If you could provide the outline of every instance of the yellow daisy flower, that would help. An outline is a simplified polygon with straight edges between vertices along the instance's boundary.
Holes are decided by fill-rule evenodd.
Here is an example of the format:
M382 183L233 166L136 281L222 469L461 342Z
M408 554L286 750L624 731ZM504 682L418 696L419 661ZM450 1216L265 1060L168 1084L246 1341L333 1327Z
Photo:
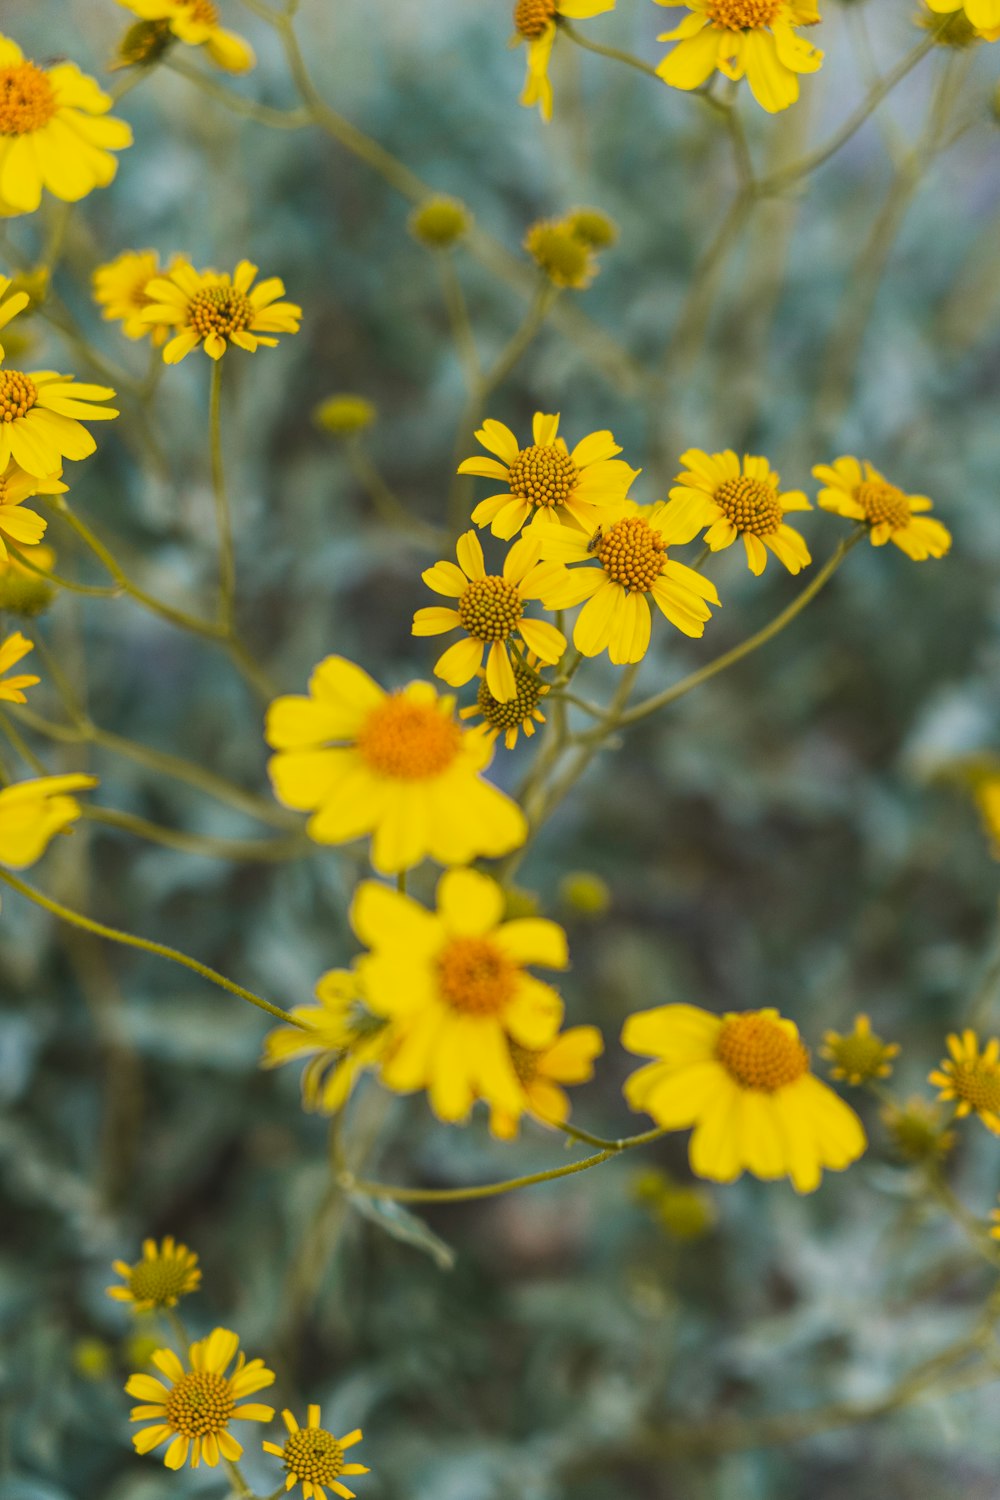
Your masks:
M43 187L63 201L74 202L114 180L118 163L112 152L132 145L132 132L126 122L108 116L113 100L71 62L60 62L43 69L25 57L15 42L0 34L0 216L13 216L38 210Z
M929 9L938 15L962 11L968 21L975 30L988 41L1000 40L1000 0L925 0Z
M592 657L607 649L613 664L638 663L648 651L651 635L649 596L670 623L689 637L701 637L712 606L720 603L715 586L696 571L669 558L667 548L672 542L690 540L690 531L683 516L679 524L664 501L650 507L633 506L631 512L589 537L568 528L546 530L543 542L543 555L567 563L593 561L597 565L571 569L563 586L550 592L548 603L551 608L565 608L586 601L574 627L573 644L584 656Z
M535 734L535 725L546 721L539 707L541 699L550 691L550 687L535 671L538 658L530 651L523 661L515 660L513 667L516 694L510 699L502 702L494 697L486 681L486 675L481 669L477 674L480 680L476 703L459 711L459 719L481 718L485 726L484 732L492 743L503 733L505 748L512 749L516 746L519 730L529 738Z
M475 525L488 525L494 535L508 541L529 521L546 523L569 518L588 533L623 506L630 486L640 472L614 456L622 451L609 431L596 432L581 440L570 453L564 440L558 436L559 415L534 414L533 443L521 450L512 431L503 424L488 418L474 436L495 458L473 457L462 462L457 472L497 480L507 489L481 502L471 514Z
M1000 774L992 774L988 773L976 778L973 788L973 795L987 833L990 838L994 857L1000 859Z
M750 571L759 576L765 569L769 549L793 575L811 562L811 556L801 535L785 523L786 513L813 509L803 491L780 492L780 479L765 457L745 455L742 462L732 449L710 455L695 448L683 454L680 461L687 466L670 492L670 514L676 517L680 539L689 540L704 529L704 540L713 552L726 548L742 536ZM682 517L689 530L683 537Z
M154 250L124 251L112 261L98 266L92 276L93 298L101 309L103 320L121 322L123 335L132 341L150 337L154 347L161 347L171 333L167 325L150 325L141 316L152 303L147 291L150 281L165 274ZM169 275L185 260L176 256L165 273Z
M55 567L55 552L45 544L21 547L26 563L22 562L11 554L0 558L0 611L31 618L41 614L50 604L55 593L55 585L42 575ZM3 526L3 508L0 504L0 533ZM5 551L0 534L0 551ZM26 565L31 562L38 573Z
M614 10L616 0L516 0L513 15L515 30L513 45L527 44L527 77L519 102L528 108L538 103L542 118L548 122L552 114L552 90L548 75L549 63L560 16L569 19L586 19Z
M51 371L37 371L30 374L0 368L0 471L6 475L11 460L29 476L47 482L60 473L64 459L77 460L85 458L96 450L95 440L83 425L83 421L109 420L118 416L118 410L95 404L111 399L116 393L110 388L79 382ZM34 492L53 493L40 484ZM41 538L39 533L25 540L36 542Z
M212 0L118 0L118 4L143 21L162 24L168 35L187 45L203 47L210 60L222 70L236 74L247 72L255 66L256 58L253 49L243 37L220 26L218 7Z
M319 844L341 844L372 833L371 862L383 874L396 874L428 857L442 864L463 864L481 856L500 856L521 845L527 836L526 819L515 802L480 777L492 757L492 743L482 731L464 731L455 718L453 698L439 696L432 684L417 682L389 695L359 666L333 655L318 665L309 682L309 695L278 698L267 711L266 738L276 752L268 766L277 798L288 807L312 813L306 832Z
M61 465L56 465L56 472L45 477L37 477L25 472L11 459L4 470L0 470L0 563L8 561L10 556L4 543L5 534L19 548L31 548L37 544L47 529L47 520L33 511L21 508L25 500L37 494L64 493L68 488L57 476ZM5 373L0 369L0 388ZM0 422L0 443L4 434Z
M244 1449L228 1430L232 1420L271 1421L274 1408L244 1401L246 1397L272 1384L276 1377L259 1358L247 1363L235 1332L217 1327L209 1336L189 1346L189 1370L171 1349L159 1348L152 1356L152 1362L168 1383L148 1374L133 1374L125 1385L126 1392L144 1403L132 1409L131 1421L153 1420L155 1424L132 1435L136 1452L146 1454L170 1439L164 1459L165 1466L177 1471L190 1459L192 1469L202 1461L214 1468L221 1458L238 1461ZM238 1353L238 1361L230 1376L224 1372Z
M10 278L0 276L0 329L4 328L29 304L30 298L26 291L21 290L8 295L9 290L13 283ZM4 349L0 344L0 360L4 359Z
M538 268L555 287L582 290L587 289L600 269L592 247L564 221L548 219L538 221L529 226L523 241L523 247L532 258Z
M507 703L517 697L517 686L508 646L515 633L546 665L559 661L566 650L566 639L559 630L548 622L523 618L525 602L546 599L549 590L562 583L565 570L557 563L539 563L539 536L525 534L507 552L501 576L486 574L483 550L475 531L468 531L459 538L455 548L459 566L443 560L423 572L422 579L434 592L457 600L457 608L429 607L415 612L412 629L415 636L438 635L461 627L466 633L465 638L448 648L435 664L434 673L452 686L461 686L471 680L482 665L484 651L488 648L485 679L490 692L500 702Z
M293 1489L296 1483L301 1484L304 1500L325 1500L327 1488L345 1500L355 1500L355 1492L341 1482L341 1476L354 1476L371 1472L362 1464L345 1462L345 1451L362 1440L363 1432L359 1428L339 1438L320 1426L321 1412L319 1405L309 1405L307 1416L307 1427L301 1429L291 1411L285 1410L281 1413L290 1437L282 1447L265 1440L263 1450L282 1459L287 1472L286 1491Z
M992 1038L981 1052L978 1038L973 1030L967 1028L961 1035L951 1034L946 1038L950 1057L942 1061L939 1068L929 1074L929 1081L939 1088L939 1100L955 1102L955 1116L961 1119L975 1112L990 1131L1000 1136L1000 1040Z
M824 1035L824 1043L819 1053L834 1065L829 1070L832 1078L857 1086L873 1079L890 1077L892 1070L892 1060L901 1052L898 1044L885 1042L872 1032L869 1016L860 1013L856 1018L853 1031L843 1036L829 1029Z
M594 1061L604 1050L603 1038L596 1027L587 1025L571 1028L559 1034L551 1044L541 1049L526 1048L510 1039L508 1044L515 1071L524 1093L524 1111L544 1125L558 1125L566 1122L570 1115L570 1101L562 1085L584 1083L594 1077ZM490 1131L498 1139L509 1140L517 1137L520 1117L495 1104L490 1111Z
M311 1058L302 1075L303 1107L333 1115L345 1104L363 1070L379 1065L394 1040L391 1026L367 1009L356 973L349 970L332 970L321 977L315 989L319 1005L294 1007L290 1013L299 1025L278 1027L266 1036L262 1066L272 1068L306 1056Z
M95 777L79 774L68 774L38 778L12 784L0 790L0 865L14 869L28 868L39 860L56 834L68 829L80 816L82 810L70 793L93 788L98 784Z
M746 77L756 101L771 114L787 108L799 98L799 75L818 71L825 54L796 33L795 26L814 24L821 19L814 0L684 0L689 13L674 30L659 35L658 40L678 43L656 70L666 83L683 90L699 89L717 69L733 81ZM676 8L675 0L655 0L659 4Z
M527 973L529 963L562 970L569 964L565 932L552 921L533 917L504 922L505 896L499 884L472 869L451 869L438 882L436 911L430 912L409 897L371 880L361 883L349 913L354 932L370 951L358 964L369 1007L393 1022L399 1041L382 1066L382 1081L391 1089L404 1093L426 1088L434 1114L448 1122L464 1121L477 1097L517 1118L525 1109L525 1095L511 1057L509 1042L538 1051L548 1047L558 1031L564 1007L556 990Z
M252 287L259 268L243 259L232 274L197 270L183 260L163 276L152 278L145 290L151 302L139 316L144 323L169 327L175 333L162 351L167 364L176 364L201 344L206 354L214 360L221 358L231 343L251 353L261 345L273 347L279 344L273 333L298 333L302 311L299 306L282 300L286 292L281 278L271 277Z
M822 1169L842 1170L862 1155L867 1139L854 1111L810 1071L809 1056L795 1025L772 1008L717 1016L691 1005L668 1005L628 1017L621 1037L626 1050L657 1059L632 1074L624 1085L625 1096L632 1109L649 1114L664 1129L694 1128L689 1150L692 1172L711 1181L732 1182L746 1170L766 1181L788 1176L797 1192L811 1192L819 1185Z
M112 1266L126 1284L107 1287L107 1295L114 1300L131 1303L137 1312L175 1307L181 1297L198 1290L202 1272L198 1266L198 1256L185 1245L175 1242L172 1236L166 1236L159 1244L151 1238L143 1240L143 1257L133 1265L117 1259Z
M917 561L942 557L951 549L951 535L940 522L923 514L932 509L933 502L924 495L909 495L888 482L870 463L848 456L837 459L832 465L818 465L813 470L813 475L825 484L818 494L818 503L824 509L867 524L871 543L878 547L890 541L912 559Z
M18 631L0 644L0 702L26 703L24 689L36 685L40 680L37 676L25 675L3 679L7 672L35 648L33 644Z

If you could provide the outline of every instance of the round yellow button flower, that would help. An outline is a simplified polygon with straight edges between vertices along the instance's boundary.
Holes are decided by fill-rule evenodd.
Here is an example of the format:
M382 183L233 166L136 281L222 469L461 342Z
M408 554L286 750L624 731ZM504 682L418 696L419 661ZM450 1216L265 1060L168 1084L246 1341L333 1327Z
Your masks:
M37 480L49 481L60 474L64 459L77 460L85 458L96 450L96 442L83 425L84 421L109 420L118 416L118 410L97 404L111 399L116 393L110 388L82 383L50 371L26 373L0 367L0 473L6 474L11 460L28 475ZM52 493L39 483L33 492ZM36 542L41 538L39 533L26 541Z
M294 1007L290 1013L298 1024L276 1028L266 1036L262 1066L272 1068L305 1057L310 1059L302 1074L302 1098L305 1109L335 1114L346 1102L363 1070L378 1066L394 1041L393 1029L366 1007L356 973L349 970L334 970L323 975L314 989L319 1005Z
M81 815L80 806L70 793L91 789L98 784L96 778L81 774L66 774L34 779L12 784L0 790L0 865L14 869L24 869L36 863L42 856L55 835L69 828Z
M437 885L437 911L430 912L411 898L370 880L361 884L349 914L354 932L370 951L357 965L369 1007L392 1022L399 1040L382 1067L382 1082L399 1093L427 1089L432 1110L444 1122L464 1121L477 1097L518 1119L526 1106L526 1097L511 1056L510 1043L540 1051L554 1041L564 1010L558 992L526 972L529 963L562 970L569 964L565 933L555 922L533 917L504 922L504 892L496 882L468 868L446 871Z
M135 1451L144 1455L170 1440L163 1460L167 1468L178 1470L190 1459L192 1469L202 1461L214 1468L221 1457L234 1462L242 1456L242 1446L228 1431L233 1420L271 1421L274 1408L244 1401L246 1397L274 1383L275 1376L259 1358L247 1363L239 1348L238 1334L218 1327L209 1336L189 1346L189 1370L172 1350L162 1347L153 1354L152 1362L167 1382L148 1374L132 1374L124 1389L143 1403L131 1410L131 1421L153 1420L154 1424L132 1435ZM224 1372L239 1352L237 1364L229 1376Z
M951 548L951 535L941 523L923 513L932 509L933 502L924 495L909 495L890 483L869 463L853 457L841 457L831 465L817 465L812 472L825 486L818 494L818 503L823 509L868 524L871 544L879 547L890 541L912 559L918 561L944 556Z
M108 116L113 100L71 62L59 62L45 69L26 59L16 43L0 34L0 216L13 216L38 210L43 187L63 201L74 202L112 181L119 165L113 153L132 144L132 129L123 121Z
M976 778L973 789L973 795L986 831L990 839L994 857L1000 859L1000 774L988 773Z
M768 112L780 112L799 98L799 75L818 71L825 54L796 33L794 27L818 23L820 16L814 0L684 0L689 13L674 30L661 34L658 39L678 43L656 70L668 85L684 90L699 89L717 69L732 81L747 78L755 100ZM676 8L674 0L655 0L659 4Z
M548 69L559 17L570 19L587 19L613 10L617 0L515 0L513 12L515 31L514 44L527 44L527 77L519 102L528 108L538 104L542 118L547 121L551 119L553 98Z
M268 765L276 796L288 807L312 813L306 832L319 844L341 844L372 833L371 862L380 873L395 874L429 857L442 864L463 864L481 856L500 856L523 844L527 834L526 819L515 802L480 777L492 757L492 743L484 733L464 730L455 719L453 698L439 696L432 684L417 682L389 695L361 668L341 657L330 656L317 666L309 682L309 695L278 698L267 711L266 740L276 752Z
M623 506L630 486L640 472L615 456L622 451L609 430L596 432L581 440L570 453L564 440L558 435L559 415L534 414L532 444L521 450L514 433L501 422L488 418L474 436L495 458L473 457L462 462L457 472L500 481L505 490L480 502L471 518L480 527L489 525L493 535L509 541L529 520L536 524L568 519L591 535L595 527Z
M40 680L37 676L26 674L4 679L4 675L34 649L33 642L27 640L19 631L0 644L0 702L25 703L26 699L24 690L37 684Z
M977 1114L987 1129L1000 1136L1000 1040L992 1038L982 1050L975 1032L967 1028L961 1035L951 1034L946 1038L950 1055L929 1076L929 1081L939 1088L939 1099L954 1102L956 1118L963 1118L972 1113Z
M857 1086L875 1079L885 1078L891 1076L893 1059L901 1052L899 1044L885 1042L872 1031L869 1016L860 1013L856 1018L853 1031L842 1035L831 1030L825 1032L821 1055L833 1064L829 1071L832 1078Z
M794 1024L770 1009L717 1016L691 1005L668 1005L628 1017L621 1036L626 1050L656 1059L630 1076L623 1091L632 1109L650 1114L660 1127L670 1130L694 1127L689 1150L691 1169L699 1177L722 1182L735 1181L745 1169L765 1181L788 1176L797 1192L811 1192L820 1184L822 1168L841 1171L862 1155L867 1141L858 1117L843 1100L811 1073L808 1053Z
M355 1492L342 1483L341 1476L354 1476L371 1472L362 1464L345 1462L345 1452L362 1440L362 1429L356 1429L339 1438L320 1426L321 1412L319 1405L309 1405L306 1428L301 1428L291 1411L283 1410L282 1416L289 1435L283 1447L267 1441L263 1445L264 1451L282 1459L287 1473L285 1489L290 1492L298 1482L306 1500L325 1500L327 1488L344 1500L355 1500Z
M143 1240L143 1257L133 1265L121 1260L114 1261L113 1268L124 1279L124 1284L107 1287L107 1295L114 1300L129 1303L139 1312L175 1307L180 1298L197 1290L201 1282L201 1271L198 1265L198 1256L185 1245L175 1242L172 1236L166 1236L159 1244L151 1238Z
M54 473L44 477L38 477L27 473L11 459L5 469L0 470L0 563L11 560L3 540L6 535L17 547L29 549L37 545L47 528L47 520L33 511L22 507L25 500L37 494L64 493L68 487L57 477L62 465L56 464ZM0 385L5 373L0 369Z
M536 731L536 725L547 721L539 706L551 687L536 672L538 658L530 651L523 660L515 660L513 667L515 690L513 698L501 701L494 697L486 680L486 674L481 670L476 674L480 679L476 703L458 711L460 719L480 718L483 722L483 731L491 742L503 735L505 748L512 749L516 746L520 731L529 739Z
M211 359L219 360L231 344L252 353L261 345L275 347L279 341L272 334L298 332L302 313L300 306L281 300L285 294L284 282L273 276L253 286L259 268L243 259L232 274L196 270L184 260L165 275L151 279L146 288L149 304L139 316L146 325L165 326L174 333L163 349L164 363L175 365L200 345Z
M513 1041L508 1044L515 1072L524 1092L524 1111L544 1125L559 1126L570 1118L570 1102L563 1085L584 1083L594 1077L594 1061L604 1050L603 1037L595 1026L572 1027L557 1035L553 1042L543 1049L527 1048ZM490 1131L497 1139L513 1140L518 1135L519 1117L495 1104L490 1112Z
M962 11L972 27L987 40L992 41L1000 39L1000 0L926 0L929 9L936 14L950 14Z
M244 38L219 25L219 10L213 0L118 0L118 4L140 19L149 22L162 22L169 35L184 44L202 47L213 63L222 70L235 74L243 73L252 69L256 61L253 49Z
M670 511L681 533L685 522L690 530L684 541L704 530L704 540L713 552L726 548L742 536L749 567L756 576L763 573L769 550L795 575L812 561L802 536L785 522L786 513L813 509L803 491L780 491L780 479L765 457L745 455L742 462L732 449L710 455L695 448L683 454L680 460L686 467L669 493L671 501Z
M166 325L151 325L141 316L151 304L147 289L151 280L165 275L157 254L154 250L124 251L115 259L96 268L92 278L93 296L105 320L121 322L123 335L132 341L149 337L155 347L161 347L171 332ZM184 261L176 256L165 274L170 274Z

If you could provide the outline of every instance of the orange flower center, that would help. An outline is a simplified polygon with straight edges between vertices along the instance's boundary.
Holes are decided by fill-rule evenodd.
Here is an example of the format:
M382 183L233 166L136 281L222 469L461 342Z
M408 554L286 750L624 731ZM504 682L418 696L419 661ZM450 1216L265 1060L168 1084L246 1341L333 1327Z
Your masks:
M515 28L523 36L530 39L537 38L543 34L556 15L556 0L517 0L513 11Z
M948 1068L956 1095L981 1113L1000 1114L1000 1066L977 1059L973 1061L952 1062Z
M462 625L469 634L482 641L505 641L521 619L523 606L518 590L500 576L488 576L470 582L459 602L458 609Z
M165 1420L175 1431L189 1438L214 1436L225 1430L234 1410L234 1399L229 1381L215 1371L196 1370L185 1374L171 1389L165 1401Z
M406 696L399 694L387 697L367 718L357 739L357 748L372 769L381 775L392 779L419 780L440 776L450 767L461 748L461 730L450 715L446 717L436 705L415 702Z
M911 518L911 512L907 496L895 486L882 482L865 482L855 488L854 498L864 511L866 519L873 525L887 523L895 530L907 526Z
M0 370L0 420L9 423L26 414L37 402L37 389L33 381L22 373L15 371Z
M176 1258L158 1258L144 1259L131 1268L128 1280L129 1289L136 1301L150 1302L160 1305L173 1305L188 1288L189 1270Z
M554 445L533 445L520 451L509 469L509 483L512 494L536 507L550 507L567 502L579 478L579 472L565 451Z
M493 943L486 938L464 936L450 939L437 958L438 981L442 997L451 1008L464 1015L486 1017L498 1015L507 1007L516 992L518 972L517 966Z
M343 1450L333 1434L321 1428L303 1428L290 1435L283 1448L283 1461L286 1469L297 1481L318 1486L330 1485L335 1478L343 1472L345 1460Z
M204 339L214 332L226 338L247 328L253 319L254 309L248 298L231 287L220 285L203 288L195 293L191 299L188 310L188 322Z
M783 515L777 492L773 486L763 481L742 476L727 480L715 491L714 498L729 521L740 531L762 536L774 533L782 525Z
M57 106L54 88L45 72L29 60L0 69L0 135L19 136L42 129L54 116Z
M713 25L721 29L742 30L767 27L774 21L782 7L783 0L710 0L706 11Z
M775 1019L761 1012L747 1012L726 1016L716 1046L716 1056L736 1082L746 1089L772 1092L794 1082L809 1069L809 1053L796 1035Z
M666 545L661 536L641 517L631 516L616 522L598 543L596 554L602 566L610 579L630 591L648 591L661 573L666 556Z
M494 698L485 680L481 680L477 695L477 705L485 721L492 727L502 731L518 727L533 714L545 692L545 684L534 672L515 661L513 665L515 684L515 698L502 703Z
M516 1076L526 1090L538 1075L541 1052L526 1048L508 1038L508 1046L512 1063Z

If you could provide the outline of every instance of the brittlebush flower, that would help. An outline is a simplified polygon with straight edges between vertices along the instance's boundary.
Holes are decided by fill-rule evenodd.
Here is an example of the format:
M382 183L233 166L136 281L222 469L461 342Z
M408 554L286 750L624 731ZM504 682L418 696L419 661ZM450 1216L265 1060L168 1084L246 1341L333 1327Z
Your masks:
M0 329L4 328L29 304L30 298L27 292L23 290L9 291L13 284L10 278L0 276ZM0 360L4 359L4 349L0 344Z
M41 478L27 473L11 459L5 469L0 470L0 563L10 560L3 536L8 537L17 547L29 549L37 545L47 529L47 520L30 509L22 508L25 500L37 494L53 494L66 492L67 487L58 477L61 466L57 464L54 473ZM0 423L0 443L2 443L4 424ZM2 386L4 372L0 369L0 390Z
M480 502L472 513L472 521L481 528L488 525L494 535L508 541L528 522L545 524L569 519L590 535L598 524L619 514L631 485L640 472L615 456L622 451L610 431L604 430L585 436L570 452L558 433L559 415L534 414L532 445L521 449L513 432L499 421L488 418L474 436L495 458L472 457L463 461L457 472L492 479L505 486L505 490Z
M529 963L560 971L569 963L565 932L554 922L536 917L504 921L505 897L499 884L472 869L452 869L438 880L436 910L432 913L411 898L373 881L363 882L355 895L349 919L357 936L370 952L357 963L369 1007L393 1023L398 1041L382 1066L381 1078L388 1088L404 1093L426 1088L432 1110L444 1122L464 1121L477 1097L518 1119L525 1109L525 1094L512 1061L509 1042L534 1050L546 1049L556 1036L564 1010L558 992L526 971Z
M356 974L350 970L335 970L322 975L315 988L318 1005L294 1007L290 1013L298 1025L278 1027L266 1036L261 1066L271 1068L305 1057L311 1058L302 1074L303 1108L333 1115L345 1104L363 1071L378 1066L394 1040L391 1027L367 1008Z
M772 1008L717 1016L691 1005L668 1005L628 1017L621 1037L626 1050L657 1059L629 1076L623 1092L632 1109L649 1114L665 1130L694 1127L689 1149L691 1170L697 1175L713 1181L732 1182L746 1170L765 1181L789 1177L797 1193L811 1192L820 1184L822 1169L843 1170L865 1152L866 1137L856 1113L810 1071L809 1055L794 1024Z
M546 603L549 592L561 585L565 570L557 563L539 563L539 541L537 535L524 535L508 550L501 575L486 574L483 550L475 531L465 532L455 546L459 566L443 560L423 572L422 579L435 593L456 599L456 608L430 607L417 610L412 623L414 636L439 635L461 627L466 637L448 648L435 664L434 673L452 686L462 686L475 676L487 651L485 681L490 692L498 702L507 703L517 698L517 683L508 647L515 634L547 665L559 661L566 649L566 638L549 622L523 618L525 603L536 599Z
M315 408L312 415L315 424L340 439L350 439L372 426L378 416L374 404L362 396L346 393L329 396Z
M591 284L599 269L597 260L590 245L572 229L566 221L547 219L538 221L529 226L523 241L524 248L553 286L562 289L584 290Z
M429 249L438 250L450 249L468 234L473 222L471 213L463 202L448 195L433 195L423 200L411 213L407 223L410 234Z
M231 344L252 353L261 345L275 347L279 341L272 334L298 332L302 313L300 306L281 300L285 294L284 282L273 276L253 286L259 268L243 259L232 274L197 270L184 260L165 275L152 278L145 290L150 302L140 316L146 325L165 326L174 333L163 349L164 363L175 365L200 345L213 361L221 358Z
M4 675L35 648L32 643L18 631L0 644L0 702L25 703L26 699L24 690L37 684L40 680L37 676L26 674L4 679Z
M981 1052L976 1032L967 1028L961 1035L951 1034L946 1038L950 1057L942 1061L938 1069L930 1073L928 1080L939 1088L939 1100L954 1102L955 1117L963 1118L974 1112L991 1132L1000 1136L1000 1040L992 1038Z
M0 610L28 618L35 618L47 609L55 594L55 586L45 575L54 568L56 558L52 549L44 545L21 547L25 561L21 561L12 554L0 557ZM4 513L0 504L0 533L3 529ZM5 551L0 534L0 553Z
M131 1304L137 1312L176 1307L180 1298L197 1290L201 1282L201 1271L198 1265L198 1255L169 1235L158 1243L150 1237L143 1241L143 1256L133 1265L117 1259L112 1267L124 1279L124 1284L107 1287L107 1295L114 1300Z
M681 461L686 467L670 491L670 515L675 519L679 540L688 540L704 529L704 540L713 552L726 548L742 537L749 567L756 576L764 571L769 549L793 575L811 562L811 556L801 535L785 522L786 513L813 509L803 491L780 491L780 478L763 456L744 455L742 462L732 449L710 455L694 448L682 454Z
M341 1482L341 1476L354 1476L371 1472L365 1465L345 1462L345 1451L362 1440L362 1429L356 1429L339 1438L320 1426L321 1410L318 1405L309 1405L306 1428L301 1428L292 1412L286 1409L281 1413L289 1435L283 1447L264 1440L263 1450L282 1459L287 1473L285 1488L289 1492L297 1483L301 1484L304 1500L325 1500L326 1489L330 1489L343 1500L355 1500L355 1492Z
M53 489L44 487L61 473L63 459L79 460L87 457L97 449L95 440L83 425L83 421L110 420L118 416L118 410L98 404L110 400L116 394L111 388L83 383L51 371L23 372L0 368L0 471L7 480L11 460L28 476L41 481L32 493L53 493ZM31 543L39 541L41 532L25 540Z
M594 1077L594 1061L604 1050L603 1037L595 1026L573 1027L559 1034L547 1047L540 1049L527 1048L513 1041L508 1042L512 1063L524 1094L524 1111L542 1124L556 1126L563 1124L570 1118L570 1101L562 1085L585 1083ZM490 1131L497 1139L508 1140L517 1138L519 1117L495 1104L490 1111Z
M933 502L925 495L909 495L890 483L870 463L847 456L838 459L831 465L817 465L812 472L825 486L818 494L818 503L824 509L867 524L871 543L878 547L890 541L912 559L917 561L943 557L951 548L951 535L939 521L923 514L932 509Z
M619 238L619 229L614 220L600 209L584 207L572 210L565 218L564 224L576 238L595 251L607 249L613 246Z
M169 1440L163 1463L172 1470L180 1469L189 1460L193 1469L202 1461L214 1468L221 1457L234 1462L242 1456L242 1446L228 1431L233 1420L270 1421L274 1415L274 1408L244 1401L246 1397L274 1383L275 1375L259 1358L246 1363L236 1332L217 1327L209 1336L189 1346L189 1370L172 1350L162 1347L153 1354L152 1362L168 1384L150 1374L132 1374L124 1389L143 1404L132 1409L131 1421L153 1420L154 1424L132 1435L136 1452L146 1454ZM238 1353L237 1365L229 1376L224 1372Z
M548 69L559 17L570 19L586 19L614 10L616 0L516 0L513 13L515 30L514 45L525 43L527 47L527 77L519 102L528 108L538 104L542 118L548 122L552 114L552 92Z
M169 337L170 329L165 325L151 325L141 316L151 304L147 289L152 280L173 272L183 260L177 256L166 272L160 265L159 257L154 250L124 251L115 259L96 268L92 277L93 295L104 320L120 322L122 334L131 341L149 337L155 347L161 347Z
M842 1035L831 1030L824 1033L824 1042L820 1054L834 1065L829 1069L831 1077L854 1086L876 1079L889 1077L892 1072L892 1061L900 1052L899 1044L885 1042L872 1031L869 1017L863 1013L856 1017L853 1032Z
M955 1145L956 1133L946 1129L940 1105L930 1103L919 1097L913 1097L904 1104L889 1103L884 1109L881 1117L888 1131L894 1151L907 1162L932 1163L944 1159Z
M287 806L312 813L306 832L320 844L339 844L372 834L371 863L380 873L395 874L429 857L442 864L463 864L481 856L500 856L521 845L527 836L526 819L516 803L481 777L492 756L492 743L481 731L464 731L455 717L452 697L440 697L431 683L416 682L393 694L386 693L364 670L342 657L331 656L318 665L309 681L309 695L278 698L267 711L266 738L276 752L268 766L277 798Z
M565 583L547 596L551 608L567 608L586 600L574 627L573 643L586 658L607 650L614 664L636 663L643 658L650 644L652 619L649 598L672 624L689 637L701 637L712 606L721 603L715 586L696 571L669 558L667 548L672 542L688 540L690 532L682 516L679 527L666 504L662 502L650 508L633 507L631 512L588 537L569 528L547 529L543 541L543 556L567 563L592 561L597 565L568 569Z
M0 865L14 869L24 869L34 864L42 857L55 835L68 829L81 816L81 808L71 793L91 789L98 784L96 778L81 774L67 774L34 779L12 784L0 790Z
M973 789L973 795L986 831L989 836L994 857L1000 859L1000 774L987 774L976 778Z
M970 24L986 39L992 41L1000 39L1000 0L926 0L929 9L936 14L950 14L962 11Z
M787 108L799 98L799 75L818 71L825 54L796 33L794 27L816 23L821 19L814 0L684 0L689 13L674 30L661 34L658 39L678 43L656 70L668 85L689 91L701 87L717 69L732 81L746 77L755 100L771 114ZM675 0L655 0L659 4L675 7Z
M476 703L458 711L460 719L481 718L485 727L484 732L492 743L502 734L506 749L514 749L521 731L529 739L536 731L536 725L546 721L539 705L542 699L551 689L535 670L539 659L530 651L523 660L515 660L513 664L515 691L513 698L501 701L494 697L486 680L486 674L481 669L477 674L480 679Z
M43 187L63 201L74 202L112 181L119 165L113 153L132 144L132 131L126 122L108 116L113 100L71 62L63 61L44 69L26 58L15 42L0 35L0 216L13 216L38 210Z
M243 73L252 69L256 61L253 49L243 37L220 26L218 7L212 0L118 0L118 4L144 22L162 23L167 35L187 45L202 47L213 63L222 70L235 74Z

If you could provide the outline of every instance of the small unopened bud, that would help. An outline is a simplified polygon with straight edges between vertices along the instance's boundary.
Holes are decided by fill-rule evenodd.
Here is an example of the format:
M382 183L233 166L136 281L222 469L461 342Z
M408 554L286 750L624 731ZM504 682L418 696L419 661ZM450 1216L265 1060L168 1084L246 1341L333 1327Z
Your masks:
M619 228L612 218L600 210L592 208L579 208L570 212L565 219L565 224L578 239L595 251L607 249L614 245L619 237Z
M377 414L375 406L364 397L347 393L330 396L314 409L313 418L318 426L337 437L348 437L366 430L375 422Z
M427 247L433 249L449 249L468 233L472 223L472 215L461 201L445 195L439 195L427 199L412 211L407 225L412 236Z
M548 220L535 223L528 229L523 246L539 268L555 287L582 290L589 286L599 269L591 248L573 232L565 222Z

